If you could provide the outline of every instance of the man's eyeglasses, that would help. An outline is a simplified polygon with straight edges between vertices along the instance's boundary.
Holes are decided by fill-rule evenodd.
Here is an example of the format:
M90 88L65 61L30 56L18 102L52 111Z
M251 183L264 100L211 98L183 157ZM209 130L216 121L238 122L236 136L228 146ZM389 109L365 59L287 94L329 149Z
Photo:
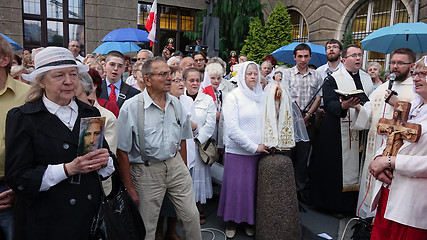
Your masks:
M194 59L195 62L202 62L206 60L203 58L199 59Z
M396 62L392 61L391 63L390 61L390 66L397 65L399 67L403 66L404 65L408 65L412 63L398 62Z
M427 73L425 72L417 72L415 71L411 74L414 79L416 75L417 76L422 79L426 79Z
M171 76L171 72L169 71L170 72L166 72L154 73L150 73L150 75L155 75L159 76L163 78L170 77Z
M355 58L359 57L362 58L363 56L363 54L362 53L356 54L357 53L353 54L352 54L345 57L346 58Z
M174 81L176 83L185 82L185 79L181 79L177 78L176 79L172 79L172 81Z
M329 45L325 48L328 50L333 49L337 49L341 48L337 45Z

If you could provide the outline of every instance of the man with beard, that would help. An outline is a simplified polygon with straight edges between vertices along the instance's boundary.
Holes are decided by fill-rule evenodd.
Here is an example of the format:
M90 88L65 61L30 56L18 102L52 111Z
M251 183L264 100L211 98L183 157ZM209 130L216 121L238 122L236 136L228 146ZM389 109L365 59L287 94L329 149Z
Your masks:
M370 180L371 176L368 170L368 166L373 160L375 152L385 143L380 135L376 134L377 130L376 125L380 118L392 118L394 104L398 101L406 101L410 102L414 97L412 86L411 68L413 68L416 57L414 52L407 48L396 49L392 54L390 64L390 72L395 74L396 78L393 85L392 89L399 94L397 96L393 94L387 102L386 100L392 92L388 89L388 83L381 84L369 97L370 101L363 106L359 107L359 112L353 129L360 130L365 129L369 129L367 141L366 155L363 166L358 203L358 207L362 204L360 211L360 217L366 217L375 216L375 212L370 212L373 188L372 185L375 179Z
M325 46L325 50L327 57L328 62L320 67L316 70L324 81L326 77L327 75L337 71L341 68L343 68L343 65L341 61L342 47L343 49L342 43L338 40L332 39L327 42ZM315 141L316 141L319 133L319 129L321 125L324 115L325 117L325 112L323 106L323 98L319 107L316 112L316 121Z
M322 79L325 79L327 75L337 71L341 68L343 67L343 65L341 61L341 57L342 49L343 48L342 44L339 40L333 39L332 39L327 42L325 46L325 50L327 57L328 62L325 64L319 67L316 71L318 72Z
M367 96L373 91L373 85L370 76L366 73L360 70L363 59L362 49L359 45L352 44L343 49L342 54L343 67L339 70L331 74L330 80L326 81L323 88L323 92L324 106L326 114L321 127L318 141L316 157L312 164L312 176L310 196L313 204L317 207L332 211L338 217L342 217L344 213L353 213L356 208L357 199L359 187L359 132L351 129L357 115L355 107L359 105L360 100L356 98L351 98L347 100L342 99L339 94L334 91L338 89L345 92L350 92L357 89L363 90Z

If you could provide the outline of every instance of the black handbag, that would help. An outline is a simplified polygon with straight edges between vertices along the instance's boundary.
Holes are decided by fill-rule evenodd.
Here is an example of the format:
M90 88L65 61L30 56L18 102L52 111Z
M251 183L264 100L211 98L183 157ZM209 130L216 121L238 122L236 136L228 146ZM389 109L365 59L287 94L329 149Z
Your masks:
M357 222L352 228L354 231L352 236L351 239L358 240L368 240L371 238L372 228L373 227L372 225L373 217L368 217L370 218L359 218Z
M101 184L101 180L99 181L101 185L102 193L101 203L97 214L94 218L91 228L90 237L91 240L142 240L145 238L146 232L143 220L136 205L124 186L116 167L116 171L112 174L112 190L110 194L106 196Z

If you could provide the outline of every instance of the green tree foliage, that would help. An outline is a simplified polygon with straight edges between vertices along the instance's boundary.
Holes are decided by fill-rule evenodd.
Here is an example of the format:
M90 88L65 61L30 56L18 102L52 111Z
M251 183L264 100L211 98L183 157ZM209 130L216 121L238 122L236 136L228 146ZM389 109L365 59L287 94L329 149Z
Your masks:
M229 52L233 50L240 51L244 44L244 40L249 31L249 25L252 18L257 17L263 21L263 15L262 11L264 7L259 0L217 0L214 7L213 16L219 17L220 21L220 51L219 56L224 59L229 59Z
M293 27L290 21L290 17L286 7L280 2L278 2L275 7L272 13L269 15L267 23L263 26L261 21L255 18L251 23L249 33L244 46L242 52L248 56L248 59L260 63L262 62L263 58L282 46L287 45L293 42L291 34Z
M248 60L257 62L259 64L261 63L263 59L266 55L266 51L265 46L266 46L265 31L264 27L262 24L261 20L258 18L254 18L249 27L250 27L248 35L246 39L245 40L245 44L243 47L241 52L246 55L247 55L248 59Z
M345 47L354 43L357 43L353 41L352 24L347 28L347 31L346 31L344 36L343 47ZM359 44L360 46L360 43Z
M293 27L292 23L290 21L290 16L285 5L280 2L278 2L273 10L269 16L267 22L265 26L266 31L265 36L267 44L266 49L267 55L271 53L282 46L287 45L293 42L292 36L291 35Z

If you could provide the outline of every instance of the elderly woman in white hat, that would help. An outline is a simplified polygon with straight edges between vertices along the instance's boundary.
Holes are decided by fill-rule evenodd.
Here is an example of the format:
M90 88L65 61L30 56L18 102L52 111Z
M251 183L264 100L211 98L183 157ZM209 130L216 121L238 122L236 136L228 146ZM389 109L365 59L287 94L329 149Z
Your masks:
M97 210L101 200L101 191L98 174L105 177L111 174L114 170L107 146L104 141L104 148L93 151L82 156L77 156L80 122L81 118L99 116L99 111L92 107L74 98L75 92L79 83L78 72L89 71L87 66L77 64L71 52L65 48L57 47L47 47L35 56L35 71L27 75L23 75L23 78L34 83L28 94L25 104L8 112L6 123L6 181L16 194L17 198L15 208L20 213L15 216L15 239L88 239L92 220Z

